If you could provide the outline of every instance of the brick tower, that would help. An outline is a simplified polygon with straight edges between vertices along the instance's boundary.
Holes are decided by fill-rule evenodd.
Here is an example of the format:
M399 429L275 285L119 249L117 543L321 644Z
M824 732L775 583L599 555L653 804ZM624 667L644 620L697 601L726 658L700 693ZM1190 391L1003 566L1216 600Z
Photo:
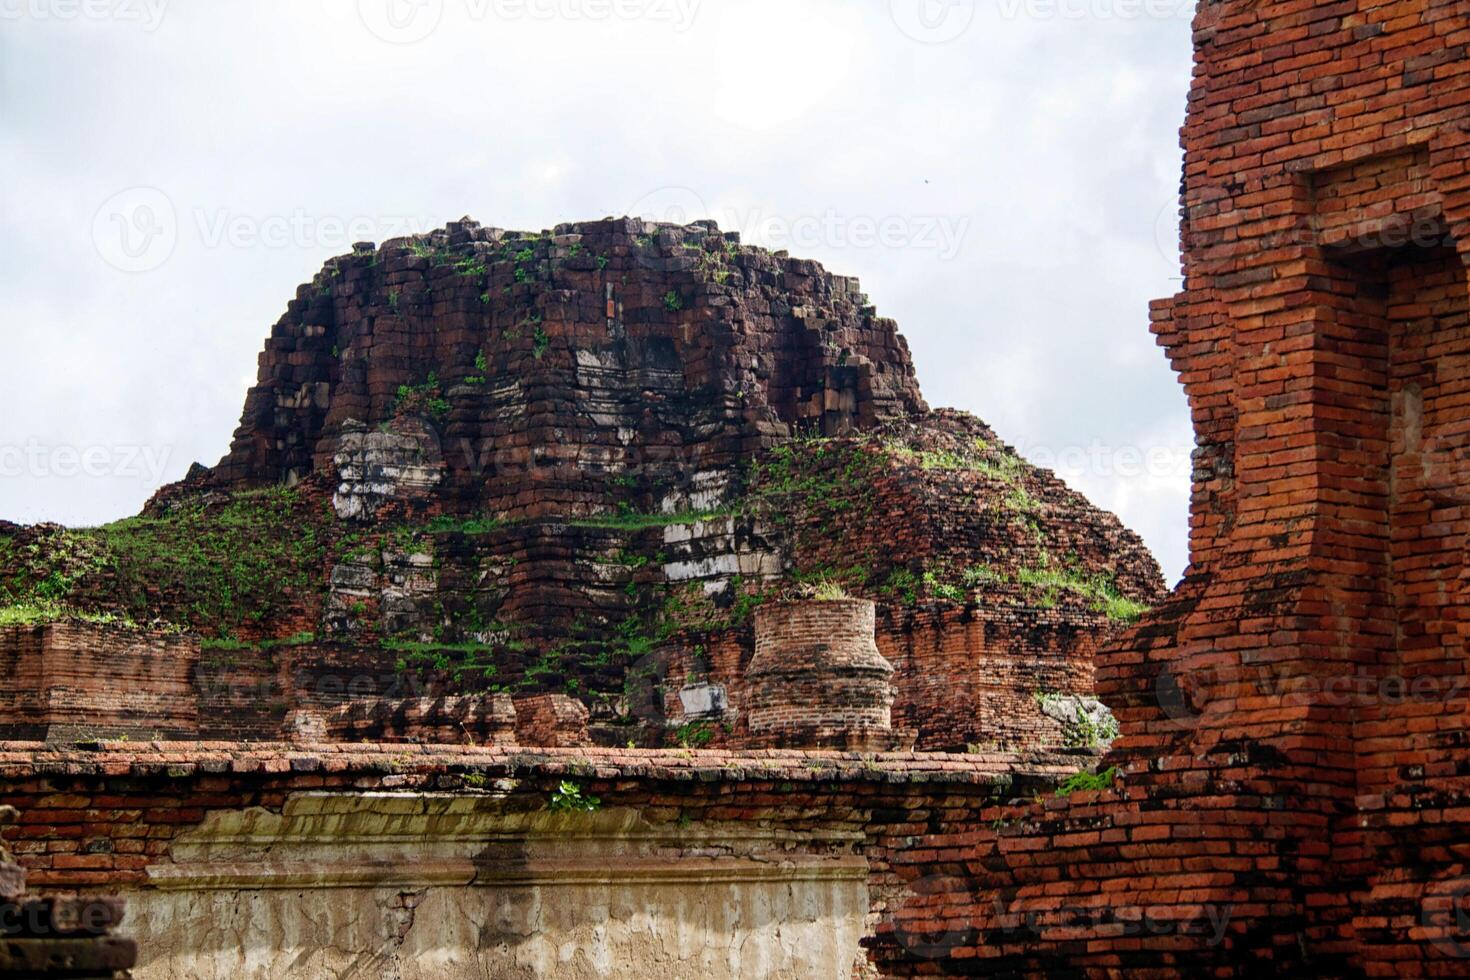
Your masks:
M1123 730L1112 757L1123 778L1117 789L1051 801L1043 813L1002 814L979 845L935 839L926 857L966 854L971 873L935 882L932 864L912 869L916 896L898 916L894 934L912 962L944 958L970 972L1147 969L1244 975L1463 975L1470 970L1470 733L1467 716L1467 536L1470 532L1470 301L1465 260L1470 238L1470 4L1453 0L1205 1L1195 17L1196 68L1184 133L1183 292L1152 307L1153 328L1185 388L1198 437L1191 514L1191 569L1172 599L1099 659L1098 695L1115 709Z

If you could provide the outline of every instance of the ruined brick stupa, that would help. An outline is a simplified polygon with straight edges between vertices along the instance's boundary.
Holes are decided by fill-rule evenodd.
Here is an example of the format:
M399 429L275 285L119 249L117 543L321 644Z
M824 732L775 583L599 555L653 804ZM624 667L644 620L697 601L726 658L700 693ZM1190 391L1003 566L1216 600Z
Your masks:
M754 609L807 591L875 600L877 648L894 669L892 723L926 748L1039 747L1092 741L1041 709L1047 699L1089 696L1096 642L1162 596L1161 574L1139 539L1049 474L1025 463L978 419L925 406L905 341L850 280L812 263L744 245L706 221L680 227L623 219L564 225L540 234L501 231L464 219L426 236L358 246L304 285L272 331L229 454L159 493L140 517L91 531L0 526L0 587L24 620L75 614L181 628L204 637L193 684L199 737L275 738L296 729L329 732L333 717L362 736L406 728L394 700L481 693L568 695L590 710L590 737L619 745L673 739L702 745L746 738L746 669L754 650ZM148 731L146 705L115 721ZM64 658L66 642L35 641ZM420 704L409 716L444 718Z

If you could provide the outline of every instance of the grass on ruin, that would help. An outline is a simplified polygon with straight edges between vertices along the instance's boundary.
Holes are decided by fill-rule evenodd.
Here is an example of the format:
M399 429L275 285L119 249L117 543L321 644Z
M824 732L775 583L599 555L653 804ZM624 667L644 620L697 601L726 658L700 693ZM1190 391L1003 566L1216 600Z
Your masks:
M328 550L318 527L320 516L291 489L273 488L236 494L225 505L189 505L163 517L133 517L98 527L68 530L25 548L12 548L0 562L0 600L15 609L14 618L50 613L53 606L82 614L141 621L161 618L213 638L233 637L287 610L291 595L317 586Z
M987 587L1019 585L1029 599L1041 608L1055 608L1065 592L1086 601L1093 611L1103 613L1111 622L1132 623L1148 612L1151 606L1122 596L1109 574L1088 575L1076 569L1045 564L1023 568L1013 576L986 563L969 566L957 575L945 569L928 569L919 574L907 568L895 568L875 591L908 606L927 598L963 603L979 590Z
M884 440L883 450L892 457L916 463L925 471L963 471L979 473L991 479L1017 486L1025 475L1027 464L1021 457L1004 448L991 446L986 440L977 438L972 446L952 450L916 449L897 439Z
M72 609L57 603L43 602L29 602L0 607L0 628L16 626L33 626L66 620L73 620L88 623L136 627L136 623L128 617L108 612L85 612Z
M705 511L688 511L673 513L640 513L624 507L614 514L574 519L567 522L570 526L635 531L679 525L701 523L731 516L735 511L731 509L721 509Z
M507 521L482 515L462 518L449 515L442 515L431 519L422 529L429 534L444 533L456 533L472 536L489 534L507 527Z
M414 643L392 642L384 644L385 649L396 651L400 654L395 663L395 671L401 675L412 673L435 673L448 676L457 688L499 693L503 687L492 682L499 669L496 659L500 649L492 645L468 642L458 643Z
M1041 594L1040 604L1045 607L1054 606L1059 592L1066 591L1082 596L1094 611L1101 612L1110 620L1131 623L1149 611L1151 607L1123 596L1111 579L1103 575L1085 575L1076 570L1046 566L1022 569L1017 576L1018 582L1032 592Z

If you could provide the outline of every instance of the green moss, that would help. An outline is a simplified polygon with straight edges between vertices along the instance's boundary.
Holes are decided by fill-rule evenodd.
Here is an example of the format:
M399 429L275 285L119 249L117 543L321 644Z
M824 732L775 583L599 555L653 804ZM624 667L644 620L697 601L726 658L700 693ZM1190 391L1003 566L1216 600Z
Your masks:
M204 651L267 651L280 648L307 645L316 641L315 633L303 632L286 638L254 642L242 641L232 637L205 638L200 645Z
M942 451L926 451L918 453L921 467L926 470L965 470L973 468L973 461L965 458L954 452Z
M985 457L975 461L973 469L992 479L1011 484L1018 484L1025 474L1026 464L1021 458L1010 452L995 450L989 452Z
M394 666L398 673L439 673L449 676L457 688L464 690L500 690L492 683L500 668L500 658L508 653L514 652L522 646L514 641L496 645L474 642L447 643L441 642L429 643L392 640L383 642L383 648L399 654Z
M763 513L780 525L798 524L805 533L829 538L839 519L846 524L871 517L875 503L874 482L887 457L877 444L868 445L817 438L805 438L782 444L751 464L745 508Z
M431 519L422 529L426 533L434 534L441 533L457 533L473 536L490 534L507 526L505 521L487 516L459 517L448 515L441 515Z
M918 601L918 594L921 581L920 577L906 568L897 568L891 572L881 591L898 599L905 604L912 605Z
M935 572L929 571L924 573L922 580L927 591L938 598L950 601L963 602L966 597L966 592L961 586L940 580Z

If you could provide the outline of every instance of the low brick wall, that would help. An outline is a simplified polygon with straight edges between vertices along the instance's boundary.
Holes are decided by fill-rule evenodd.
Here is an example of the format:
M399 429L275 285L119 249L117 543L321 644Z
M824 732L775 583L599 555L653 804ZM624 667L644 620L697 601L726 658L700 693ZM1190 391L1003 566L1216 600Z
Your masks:
M913 899L893 865L925 833L974 827L997 796L1034 793L1075 769L1076 758L760 751L745 753L336 745L104 744L89 752L10 742L0 746L0 794L23 811L11 843L36 888L121 893L141 952L136 977L322 977L353 963L422 978L542 975L684 977L848 978L872 975L862 943L888 914Z
M199 709L192 678L201 651L198 638L117 626L101 628L85 623L58 622L34 627L0 628L0 738L65 739L127 736L148 738L192 736L199 731Z

